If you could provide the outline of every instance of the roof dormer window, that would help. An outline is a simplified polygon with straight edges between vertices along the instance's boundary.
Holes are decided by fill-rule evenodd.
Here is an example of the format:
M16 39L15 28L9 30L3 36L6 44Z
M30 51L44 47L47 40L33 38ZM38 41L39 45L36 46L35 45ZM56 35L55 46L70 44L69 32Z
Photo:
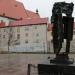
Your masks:
M3 16L5 16L5 13L3 13Z
M17 7L17 5L14 6Z

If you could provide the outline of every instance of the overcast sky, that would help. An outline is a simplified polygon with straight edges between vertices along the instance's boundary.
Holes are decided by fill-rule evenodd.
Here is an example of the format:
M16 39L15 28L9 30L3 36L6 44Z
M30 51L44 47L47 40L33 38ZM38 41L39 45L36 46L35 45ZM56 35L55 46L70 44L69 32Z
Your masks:
M75 0L16 0L22 2L23 2L24 5L26 9L33 10L31 11L36 11L37 8L41 17L49 17L50 18L52 13L52 9L54 2L60 2L64 1L69 3L72 2L75 4ZM75 5L74 7L73 15L75 18Z

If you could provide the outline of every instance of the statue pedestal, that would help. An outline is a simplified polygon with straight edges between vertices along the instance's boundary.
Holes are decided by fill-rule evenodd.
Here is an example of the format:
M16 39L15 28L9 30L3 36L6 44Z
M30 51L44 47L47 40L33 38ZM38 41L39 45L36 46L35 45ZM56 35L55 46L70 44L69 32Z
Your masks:
M63 63L59 64L60 63L56 64L58 63L50 63L50 60L47 60L43 62L38 64L38 75L75 75L75 61L73 64L69 64L65 63L67 64Z
M56 58L50 59L50 63L63 64L63 63L66 64L73 64L74 63L74 59L73 58L69 58L68 54L61 53L63 54L56 55Z
M75 75L75 64L74 59L71 59L67 56L69 55L64 54L60 54L56 56L57 57L53 59L49 59L48 61L48 59L43 62L38 64L38 74L41 75Z

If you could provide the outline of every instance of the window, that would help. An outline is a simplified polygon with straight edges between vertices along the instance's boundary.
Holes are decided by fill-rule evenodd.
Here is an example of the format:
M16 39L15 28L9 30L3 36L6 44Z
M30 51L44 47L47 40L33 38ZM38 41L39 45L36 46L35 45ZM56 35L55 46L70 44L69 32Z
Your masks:
M28 34L28 33L26 33L25 35L27 38Z
M16 40L15 45L20 45L20 34L17 34L17 42Z
M17 39L20 39L20 34L17 34Z
M3 13L3 16L5 16L5 13Z
M4 31L5 33L5 28Z
M35 24L34 29L37 29L37 26Z
M37 38L36 43L39 43L39 40Z
M28 43L28 40L26 40L25 43Z
M25 31L28 31L29 29L29 27L27 26L25 26Z
M17 32L21 33L20 32L20 27L17 27Z
M3 38L5 38L5 35L3 35Z
M12 32L13 28L11 27L10 26L9 31Z
M15 4L15 7L17 7L17 4Z
M15 45L20 45L20 42L16 42Z
M38 38L39 34L39 33L37 33L36 35Z

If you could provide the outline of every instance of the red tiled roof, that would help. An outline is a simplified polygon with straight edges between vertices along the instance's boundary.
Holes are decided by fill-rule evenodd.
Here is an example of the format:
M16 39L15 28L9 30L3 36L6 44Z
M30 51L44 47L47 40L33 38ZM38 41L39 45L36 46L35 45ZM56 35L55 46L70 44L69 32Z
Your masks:
M32 25L40 24L44 24L48 22L48 18L38 18L34 19L27 19L18 21L10 22L11 23L8 25L13 26L26 25L30 25L34 24Z
M34 16L40 17L38 16L37 15L37 14L33 12L33 14L32 12L33 16L29 16L31 15L31 12L30 12L24 8L23 4L22 3L15 0L0 0L0 15L3 16L4 16L17 19L23 19L30 18L28 17L34 18Z
M37 14L29 10L26 10L27 14L30 18L39 18L40 17L39 14Z

